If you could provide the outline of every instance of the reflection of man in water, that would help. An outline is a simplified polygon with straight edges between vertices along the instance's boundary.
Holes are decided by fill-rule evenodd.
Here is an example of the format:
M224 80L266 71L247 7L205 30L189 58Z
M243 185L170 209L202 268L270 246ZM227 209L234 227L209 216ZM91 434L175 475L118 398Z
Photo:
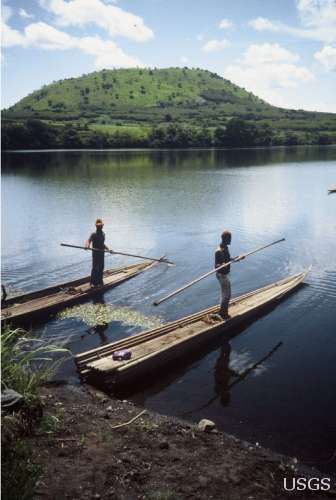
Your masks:
M105 333L106 329L107 331L108 325L107 323L102 323L104 324L99 324L89 329L89 333L92 334L98 334L100 338L100 344L103 345L108 343L110 341Z
M100 344L103 345L109 343L109 340L105 332L108 328L109 324L105 322L101 323L103 324L97 324L91 327L87 332L89 335L93 335L97 334L100 338ZM93 304L98 304L105 305L105 302L103 292L96 295L93 299Z
M231 377L237 375L229 366L231 349L231 345L227 342L222 345L220 355L216 362L215 367L214 373L215 381L215 392L220 396L221 402L223 406L227 406L229 404L230 400L229 384Z
M110 250L105 244L105 233L103 232L103 228L104 224L102 219L98 218L95 223L96 227L96 232L92 233L86 243L86 247L101 250L96 252L92 250L92 267L90 283L92 287L99 287L103 286L104 257L104 250Z

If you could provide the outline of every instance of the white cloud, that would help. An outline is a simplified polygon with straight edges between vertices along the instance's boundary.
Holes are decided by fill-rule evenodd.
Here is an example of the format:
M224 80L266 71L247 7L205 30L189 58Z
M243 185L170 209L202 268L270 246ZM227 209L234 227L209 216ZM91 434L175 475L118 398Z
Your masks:
M77 39L66 33L58 30L50 25L43 22L37 22L39 23L34 23L27 26L24 31L25 35L25 40L24 45L36 47L41 49L52 50L65 50L75 48Z
M72 0L68 1L62 0L40 0L40 5L56 16L56 22L61 26L74 26L83 27L87 25L95 25L107 31L110 37L121 36L138 41L143 41L151 39L154 35L152 30L144 24L143 19L114 5L108 5L101 0Z
M296 62L299 60L299 56L293 53L282 47L278 44L265 43L263 44L254 44L250 45L244 54L243 59L244 64L253 65L282 62Z
M330 43L336 40L336 0L297 0L296 3L300 27L294 27L277 21L273 21L266 18L259 17L248 22L249 25L258 31L267 31L283 33L298 37L322 41Z
M227 66L224 72L224 77L243 87L269 102L275 105L282 106L286 106L285 100L282 96L281 89L289 89L308 82L314 79L314 75L305 67L294 64L300 57L277 44L252 44L245 52L242 59L238 63Z
M77 47L84 52L95 57L95 66L100 69L104 68L123 67L143 67L144 65L137 59L124 53L122 49L117 46L112 40L103 40L97 36L95 37L89 37L79 38L77 42Z
M2 22L6 23L9 20L13 13L12 8L7 5L3 4L1 8L2 20Z
M220 51L230 46L230 42L225 39L221 39L223 40L211 40L206 43L202 48L203 51L208 52L213 52Z
M13 29L7 24L13 13L12 8L3 5L3 18L1 27L3 47L21 46L25 48L32 47L44 50L65 50L76 49L95 58L95 64L96 68L144 66L137 58L128 55L111 39L104 39L99 36L73 36L44 22L31 23L25 27L23 32ZM39 0L41 5L56 16L56 21L61 25L67 26L74 25L81 27L91 23L104 29L112 36L123 36L138 41L143 41L152 37L153 33L144 23L140 17L125 11L116 6L108 5L101 0ZM33 17L21 8L18 13L22 18Z
M329 45L325 45L320 51L315 53L314 56L320 63L324 65L327 70L332 71L336 71L336 47L331 46Z
M64 50L77 49L84 53L95 57L95 66L98 68L143 66L143 64L137 59L124 53L112 40L105 40L98 36L82 37L75 37L57 29L50 25L43 22L38 22L26 26L23 33L13 30L4 23L3 38L5 47L13 46L32 47L47 50Z
M6 6L3 6L3 14L1 22L1 44L3 48L11 47L17 45L24 45L24 36L18 31L9 27L7 23L12 14L12 12L10 8Z
M288 63L283 63L279 64L257 64L253 66L247 66L231 65L226 68L225 76L236 83L247 88L260 95L260 91L256 91L259 89L265 90L281 88L292 88L297 87L299 83L307 82L313 79L313 76L310 71L305 68Z
M219 28L222 29L229 29L233 27L233 22L227 19L222 19L219 24Z
M298 37L303 38L321 40L321 36L323 37L321 33L314 30L292 27L277 21L272 21L266 18L260 17L252 20L247 23L256 30L261 32L264 31L274 32L287 34Z
M279 31L279 26L277 25L273 22L267 19L262 17L257 18L249 21L248 24L256 30L259 31Z
M23 18L27 19L34 18L34 15L28 13L25 9L21 8L19 10L19 15Z
M336 35L336 4L335 0L297 0L297 8L302 25L308 29L314 30L328 40L330 38L335 39Z

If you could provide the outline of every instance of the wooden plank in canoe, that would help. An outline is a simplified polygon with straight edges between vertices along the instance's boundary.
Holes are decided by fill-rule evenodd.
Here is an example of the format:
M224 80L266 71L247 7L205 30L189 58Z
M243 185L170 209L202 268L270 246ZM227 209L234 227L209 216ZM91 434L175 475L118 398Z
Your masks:
M151 370L182 355L187 354L189 350L198 346L204 342L208 342L214 335L234 328L261 312L265 308L275 304L298 287L303 281L306 275L305 271L289 277L267 286L232 299L229 308L231 319L224 321L212 322L209 318L209 314L218 312L219 306L211 307L200 312L167 324L155 329L86 352L76 356L75 358L79 372L86 377L103 378L108 377L112 378L115 384L124 384L147 373ZM111 354L118 349L129 349L132 353L131 359L124 361L114 361Z

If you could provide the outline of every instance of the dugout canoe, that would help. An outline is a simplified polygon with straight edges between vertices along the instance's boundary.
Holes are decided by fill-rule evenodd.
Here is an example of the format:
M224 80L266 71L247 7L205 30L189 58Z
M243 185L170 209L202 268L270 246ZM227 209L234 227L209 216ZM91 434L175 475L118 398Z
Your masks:
M230 319L225 321L213 321L210 315L219 312L219 306L210 307L197 313L166 324L161 327L76 355L75 360L78 371L82 379L107 385L109 389L116 390L145 377L150 377L155 369L159 369L167 363L187 355L194 349L208 343L218 334L232 331L257 317L268 309L273 307L301 285L308 271L305 271L288 277L269 285L234 298L230 302L229 309ZM131 359L124 361L115 361L112 357L113 351L127 349L132 353Z
M145 262L118 268L112 268L104 271L104 286L99 288L90 288L90 275L85 277L26 294L7 299L1 311L1 321L7 321L13 323L26 323L37 318L40 319L54 313L63 308L70 306L101 294L107 290L120 284L134 277L157 264L157 262Z

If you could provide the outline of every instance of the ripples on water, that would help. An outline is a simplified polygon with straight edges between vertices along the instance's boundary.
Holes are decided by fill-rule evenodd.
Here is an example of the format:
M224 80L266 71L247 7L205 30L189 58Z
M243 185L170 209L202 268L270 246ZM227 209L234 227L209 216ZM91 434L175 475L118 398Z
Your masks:
M327 195L328 188L336 183L336 149L331 147L241 151L75 152L13 154L6 156L3 174L3 245L2 274L9 291L15 293L41 288L89 274L91 257L83 252L60 247L58 243L67 242L82 245L92 230L93 221L100 215L106 220L107 243L113 248L153 256L165 253L178 264L174 269L161 265L104 294L104 301L114 307L128 307L150 318L158 314L167 322L217 303L219 294L217 280L208 278L156 309L152 302L210 269L220 233L227 227L233 232L232 256L284 237L286 241L232 266L231 277L235 296L312 266L306 286L226 343L221 340L196 356L169 369L145 390L134 395L135 400L153 409L194 419L210 417L221 427L240 436L320 464L336 449L335 409L336 349L335 335L336 303L336 195ZM138 324L127 326L119 321L112 321L104 331L92 331L88 325L75 319L55 319L37 327L38 334L51 339L67 338L72 351L79 352L138 332L143 328ZM119 266L134 262L120 257L107 258L107 266ZM68 362L63 369L63 376L76 380L74 365ZM270 352L271 356L249 372L249 367ZM237 373L247 372L246 376L237 383ZM218 372L225 383L218 384ZM271 352L280 341L282 346Z

